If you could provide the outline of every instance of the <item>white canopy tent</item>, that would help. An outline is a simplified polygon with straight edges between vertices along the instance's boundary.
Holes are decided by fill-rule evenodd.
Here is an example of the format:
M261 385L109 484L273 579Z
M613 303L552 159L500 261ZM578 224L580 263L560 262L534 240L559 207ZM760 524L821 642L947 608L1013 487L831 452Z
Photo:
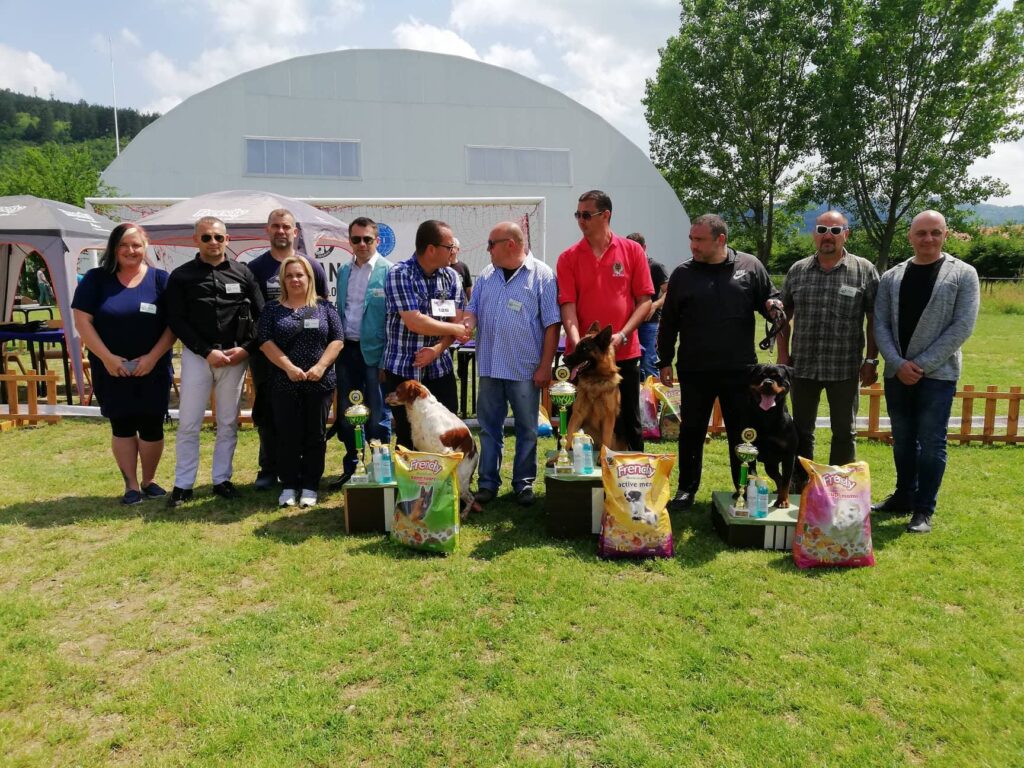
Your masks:
M0 304L3 310L3 318L10 318L24 260L33 250L40 254L50 274L57 304L63 320L66 344L74 371L79 397L83 396L83 374L80 337L74 324L71 302L77 283L77 265L80 254L87 249L103 249L114 223L105 217L68 204L25 195L0 197Z

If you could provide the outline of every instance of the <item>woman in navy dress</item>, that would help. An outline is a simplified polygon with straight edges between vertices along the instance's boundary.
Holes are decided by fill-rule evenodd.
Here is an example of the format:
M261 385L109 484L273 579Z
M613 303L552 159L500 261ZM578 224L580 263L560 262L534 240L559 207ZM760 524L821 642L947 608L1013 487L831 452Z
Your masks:
M163 421L167 411L172 372L170 350L176 338L167 325L163 295L169 273L149 265L146 258L147 236L141 228L131 223L121 223L111 233L100 267L90 270L77 287L72 304L76 326L89 353L95 395L99 402L102 415L110 420L112 435L112 452L126 484L122 504L135 505L147 498L159 498L167 493L153 480L164 448Z
M324 472L326 445L326 423L336 384L334 363L343 346L341 320L334 306L316 296L314 278L309 263L304 258L293 256L282 261L279 273L281 292L278 302L265 304L259 323L259 339L262 351L274 366L270 380L272 409L278 434L278 471L284 489L279 499L280 505L309 507L316 504L318 486Z

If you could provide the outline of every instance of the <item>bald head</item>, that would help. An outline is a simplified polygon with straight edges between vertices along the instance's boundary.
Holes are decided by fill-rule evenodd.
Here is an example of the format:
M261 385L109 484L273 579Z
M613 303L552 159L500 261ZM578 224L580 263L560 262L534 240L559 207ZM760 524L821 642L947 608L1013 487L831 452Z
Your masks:
M948 234L946 220L942 214L933 210L927 210L918 214L912 221L908 234L908 238L914 251L914 262L921 264L934 262L942 256L942 247Z
M496 267L508 269L517 269L525 259L524 243L525 239L522 228L516 223L511 221L505 221L499 223L492 228L488 238L488 244L492 262Z

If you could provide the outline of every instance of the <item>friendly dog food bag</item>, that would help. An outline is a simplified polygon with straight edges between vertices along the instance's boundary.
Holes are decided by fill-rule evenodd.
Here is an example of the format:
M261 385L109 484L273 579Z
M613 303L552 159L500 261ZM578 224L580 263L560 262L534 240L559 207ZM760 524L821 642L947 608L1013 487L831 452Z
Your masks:
M459 491L456 469L464 454L457 452L444 454L410 451L398 445L394 458L394 474L397 485L397 495L391 534L394 540L413 548L442 553L451 553L457 549L459 534Z
M658 397L655 391L655 384L661 386L653 376L649 376L640 389L640 408L642 428L642 435L644 439L659 439L661 435L659 421L659 410Z
M828 566L871 566L875 564L871 535L870 516L870 474L867 462L856 462L839 467L819 464L800 457L809 479L801 495L797 525L792 550L795 564L801 568Z
M675 460L674 456L639 453L615 452L603 446L601 456L602 478L605 497L598 553L603 558L644 557L671 557L673 553L672 529L667 507L671 495L670 476Z

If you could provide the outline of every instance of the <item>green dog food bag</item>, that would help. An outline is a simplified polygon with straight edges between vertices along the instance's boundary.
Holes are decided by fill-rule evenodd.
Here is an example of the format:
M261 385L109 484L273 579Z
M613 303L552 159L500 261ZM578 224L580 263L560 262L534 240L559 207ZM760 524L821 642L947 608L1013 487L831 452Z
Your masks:
M397 500L391 533L393 540L410 547L434 552L451 553L457 549L459 534L459 490L456 469L463 456L460 452L444 454L412 451L397 445L394 459L397 488Z

